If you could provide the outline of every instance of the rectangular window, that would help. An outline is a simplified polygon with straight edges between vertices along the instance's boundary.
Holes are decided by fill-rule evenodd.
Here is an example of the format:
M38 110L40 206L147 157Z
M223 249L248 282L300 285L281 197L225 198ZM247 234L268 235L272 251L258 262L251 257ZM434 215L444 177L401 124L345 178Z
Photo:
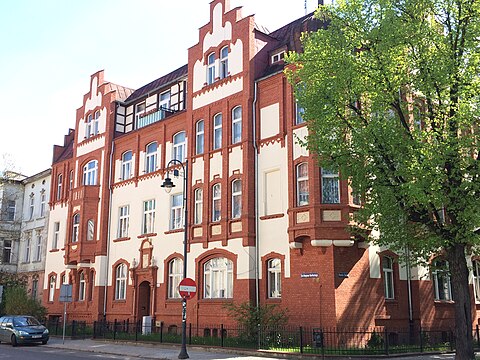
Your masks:
M222 114L218 114L214 116L214 126L213 135L214 139L213 146L213 150L219 149L222 145Z
M6 219L8 221L13 221L15 220L16 210L16 205L15 200L8 200L7 204Z
M12 241L10 240L4 240L3 243L3 254L2 259L4 264L8 264L11 263L12 259Z
M52 249L57 249L58 247L59 234L60 226L60 222L55 222L54 225L54 231L52 245Z
M41 261L42 249L42 236L39 230L38 232L37 230L36 235L35 253L34 260L35 262Z
M61 173L57 178L57 188L56 199L57 201L61 199L62 197L62 185L63 177Z
M220 79L223 79L227 77L228 75L228 46L225 46L225 47L221 49L220 58L220 62L219 75Z
M215 81L215 55L216 54L212 53L208 56L207 61L207 84L213 84Z
M217 184L212 187L213 196L212 199L212 221L215 222L220 221L221 217L221 185Z
M185 132L183 131L181 132L176 134L173 138L173 155L172 159L175 159L181 161L179 162L183 162L185 161L186 149L186 141Z
M45 216L46 200L46 194L44 193L41 194L40 212L40 217L44 217Z
M121 172L121 180L127 180L131 178L132 176L132 153L131 151L127 151L122 155Z
M142 126L141 123L140 119L142 118L145 113L146 109L146 105L145 102L144 102L137 104L135 108L135 117L137 129L138 128Z
M452 295L450 277L448 262L446 261L438 260L434 261L432 265L434 270L432 271L433 281L434 282L435 300L442 301L452 301Z
M170 91L168 91L161 94L160 93L159 105L160 109L165 110L170 110L171 104L171 96ZM163 118L166 116L164 115L161 117Z
M239 218L241 217L242 205L242 183L239 179L232 182L232 219Z
M297 166L296 170L297 184L297 206L303 206L309 204L309 190L308 167L308 163L302 163Z
M338 172L326 169L322 169L322 203L327 204L335 204L340 203L340 191L339 176Z
M127 205L119 208L119 216L118 233L117 237L120 238L124 238L128 237L129 227L129 205Z
M242 138L242 108L243 107L239 106L235 108L234 107L232 114L232 144L235 144L241 142Z
M154 233L155 211L155 200L151 199L153 200L144 201L143 206L143 219L142 234L145 234Z
M171 229L181 229L183 226L183 196L182 194L178 194L176 195L172 195L171 200L172 198L171 213Z
M94 240L94 236L95 228L94 221L91 219L90 218L87 222L87 240Z
M203 154L204 150L204 122L203 120L199 120L196 124L196 155Z
M31 239L31 233L29 232L27 233L26 234L25 243L24 262L26 263L30 262L30 257Z
M282 51L275 53L271 56L271 63L273 64L280 61L284 59L285 55L285 51L283 49Z
M32 220L34 216L34 209L35 199L33 195L33 193L31 197L30 196L29 213L29 219Z
M298 101L295 101L295 123L296 125L303 124L305 121L304 116L305 110L302 106L298 104Z
M33 299L35 299L37 298L38 288L38 280L36 279L35 278L32 282L32 291L31 295Z
M384 278L384 291L385 299L394 299L394 286L393 259L389 257L385 256L382 259L383 272Z
M195 199L194 218L194 224L199 224L202 222L203 204L203 190L199 188L195 190L194 195L195 193Z

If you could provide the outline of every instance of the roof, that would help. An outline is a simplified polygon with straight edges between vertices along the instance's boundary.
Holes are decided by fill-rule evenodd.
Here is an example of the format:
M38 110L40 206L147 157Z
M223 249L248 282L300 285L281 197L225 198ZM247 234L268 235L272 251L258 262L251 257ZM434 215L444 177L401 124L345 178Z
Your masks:
M124 101L136 90L119 85L112 83L108 83L107 86L109 87L110 91L116 91L118 99L122 101Z
M44 177L46 177L50 175L51 173L51 169L49 168L38 173L30 176L23 180L23 182L24 184L35 181Z
M187 75L188 71L188 66L187 64L161 77L138 89L133 92L129 97L124 100L126 102L130 102L138 99L149 94L150 93L178 79Z

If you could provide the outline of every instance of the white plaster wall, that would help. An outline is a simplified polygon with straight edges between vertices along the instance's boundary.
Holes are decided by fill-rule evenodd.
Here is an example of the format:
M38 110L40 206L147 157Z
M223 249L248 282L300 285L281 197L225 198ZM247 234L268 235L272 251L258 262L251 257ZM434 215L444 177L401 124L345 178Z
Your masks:
M227 21L223 27L222 23L222 19L224 11L222 4L218 3L213 10L212 23L213 21L212 32L206 34L203 40L203 49L204 51L212 47L217 47L223 40L232 40L232 27L231 23Z
M204 93L193 97L193 106L192 104L194 110L237 93L243 91L243 77L239 77L231 81L226 82L218 86L214 86ZM202 71L203 80L202 87L205 80L205 73L206 72ZM201 89L200 87L197 91Z
M89 143L79 145L77 148L77 156L81 156L87 154L105 146L105 138L104 136L100 136L100 137L88 142ZM83 136L82 139L78 141L83 141Z
M303 146L299 144L297 139L299 139L304 140L308 134L308 130L306 126L303 126L293 131L293 142L294 140L293 149L293 160L297 159L301 156L309 156L309 151Z
M222 171L222 156L219 152L215 152L210 160L210 177L209 181L213 181L215 175L219 175L221 177L223 176Z
M381 271L380 256L379 258L378 253L380 250L380 246L371 244L369 248L368 249L370 269L370 278L381 278Z
M191 177L192 181L192 185L196 184L197 180L199 180L204 183L204 169L205 163L202 157L197 157L199 158L196 158L194 163L192 163L192 175Z
M237 170L241 173L243 173L243 154L242 150L240 146L232 147L232 151L233 152L229 153L229 176L233 175L233 172Z
M241 39L236 39L238 40L230 45L230 52L228 58L228 64L229 76L233 76L243 71L243 43ZM205 71L206 74L206 68Z
M97 106L101 106L102 102L102 95L100 91L98 91L98 77L94 77L92 80L90 92L90 97L86 99L85 106L85 113L86 113L92 110Z
M279 133L279 120L280 116L279 111L279 102L274 104L270 105L260 109L260 135L261 139L269 138Z

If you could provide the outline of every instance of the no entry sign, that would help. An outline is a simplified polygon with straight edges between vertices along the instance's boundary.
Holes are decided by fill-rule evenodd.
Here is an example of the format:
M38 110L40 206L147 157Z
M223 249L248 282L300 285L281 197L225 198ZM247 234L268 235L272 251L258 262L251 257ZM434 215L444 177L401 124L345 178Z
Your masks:
M196 284L194 280L190 278L185 278L180 282L179 287L179 292L182 298L184 298L188 300L192 298L196 295L197 289L197 288Z

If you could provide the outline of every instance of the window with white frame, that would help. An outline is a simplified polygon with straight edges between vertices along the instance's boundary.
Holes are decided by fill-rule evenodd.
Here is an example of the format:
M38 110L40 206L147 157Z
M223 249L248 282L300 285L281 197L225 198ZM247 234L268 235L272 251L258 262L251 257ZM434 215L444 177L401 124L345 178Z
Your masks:
M384 293L385 299L394 299L394 275L393 260L391 257L387 256L383 256L382 258L382 262L384 286Z
M204 152L204 120L199 120L196 124L196 155L203 154Z
M281 50L281 51L276 52L271 55L271 63L273 64L280 61L284 59L285 55L285 50Z
M229 50L228 46L226 46L222 48L220 52L220 64L219 75L220 79L226 78L228 75L228 56Z
M145 234L154 233L155 215L155 201L153 198L152 200L144 201L143 204L143 219L142 234Z
M46 216L45 215L46 203L46 196L45 192L42 192L40 198L40 212L39 216L42 217Z
M42 255L42 236L40 231L37 231L36 234L35 251L33 260L37 262L41 261Z
M205 299L224 298L233 298L233 262L227 258L219 257L218 258L214 258L208 261L204 265L204 290L203 294Z
M33 194L30 196L29 205L29 219L32 220L34 216L34 210L35 198Z
M309 186L308 169L308 165L305 161L305 163L301 163L296 166L296 172L297 202L297 206L303 206L309 204Z
M96 160L92 160L85 165L83 169L83 185L88 186L90 186L97 185L97 181L98 161Z
M122 154L121 173L121 180L127 180L131 178L132 176L132 151L126 151L126 152Z
M91 114L90 113L87 117L87 119L85 129L85 138L89 139L92 135L93 137L93 115Z
M241 216L242 208L242 181L239 179L237 179L232 182L232 206L231 204L232 217L233 219L242 217Z
M202 223L203 205L203 191L201 188L197 188L194 192L195 205L194 210L194 224L200 224Z
M305 111L304 107L303 107L299 104L297 100L295 102L295 124L297 125L301 124L305 122L304 115Z
M156 171L157 165L157 142L153 142L149 144L148 144L146 148L145 167L145 173L150 173Z
M61 174L59 174L57 178L57 186L56 199L59 200L62 198L62 187L63 175Z
M31 239L32 235L31 232L27 232L25 236L25 241L24 258L24 262L26 263L30 262L31 243Z
M238 106L233 109L232 114L232 142L233 144L241 142L242 138L242 106Z
M50 276L49 283L49 291L48 300L49 302L53 302L54 301L54 297L56 284L56 277L54 276Z
M127 271L127 267L126 265L122 263L117 266L115 272L115 300L125 300L126 298L126 293Z
M12 246L12 242L13 241L4 239L3 242L3 254L2 259L4 264L8 264L12 262L13 249Z
M181 194L176 194L171 196L171 227L170 225L171 230L184 228L183 227L183 195Z
M94 220L93 219L89 219L87 222L87 235L86 240L94 240L94 236L95 228Z
M186 141L185 132L183 131L174 135L173 140L173 159L179 160L183 163L185 159L186 151Z
M172 299L181 298L179 293L178 288L180 282L183 278L183 260L179 258L173 258L168 264L168 298Z
M432 262L432 274L434 285L434 290L435 300L446 301L452 300L451 286L449 269L447 261L438 259Z
M267 261L268 281L268 298L281 298L281 260L277 258L274 258Z
M171 104L171 95L170 91L166 91L168 92L161 93L160 96L159 103L159 107L164 110L170 110Z
M126 206L121 206L119 209L119 218L118 229L118 233L117 237L120 238L124 238L128 237L129 227L129 205L124 205Z
M215 150L221 148L222 144L222 114L220 113L221 114L217 114L214 116L213 141L213 150Z
M480 261L478 260L473 260L472 263L473 279L473 283L475 299L476 302L480 302Z
M322 203L327 204L335 204L340 203L340 187L339 176L338 171L329 170L329 169L322 168L321 172L322 176Z
M73 189L74 181L74 173L72 169L69 174L69 190Z
M143 116L145 114L146 108L146 103L144 102L140 102L142 103L136 104L135 109L135 115L136 125L138 129L140 126L140 120Z
M93 126L93 136L98 135L99 131L99 124L100 112L101 111L97 110L94 115Z
M207 62L207 84L213 84L215 81L215 55L214 53L210 53L212 54L208 55Z
M60 227L60 222L54 222L54 230L52 244L52 250L58 248L59 233Z
M215 184L212 188L212 221L215 222L220 221L221 217L221 185L219 184Z
M84 301L85 299L85 293L86 285L85 274L83 270L79 275L79 280L78 297L78 301Z
M80 216L79 214L75 214L73 217L72 238L72 243L74 243L78 242L79 238L79 230Z

